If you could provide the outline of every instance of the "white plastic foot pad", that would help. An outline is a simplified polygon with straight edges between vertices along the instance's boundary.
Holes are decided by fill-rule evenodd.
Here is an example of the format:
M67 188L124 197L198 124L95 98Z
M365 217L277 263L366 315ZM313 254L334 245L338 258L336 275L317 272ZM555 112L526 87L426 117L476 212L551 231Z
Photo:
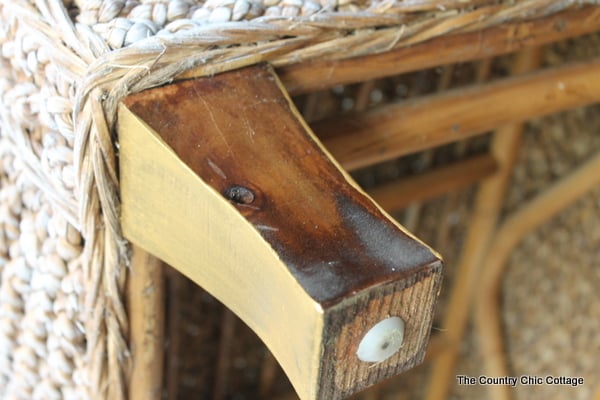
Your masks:
M370 329L365 335L359 345L356 354L361 361L368 362L381 362L387 359L397 352L401 348L404 337L404 321L398 317L390 317L379 322Z

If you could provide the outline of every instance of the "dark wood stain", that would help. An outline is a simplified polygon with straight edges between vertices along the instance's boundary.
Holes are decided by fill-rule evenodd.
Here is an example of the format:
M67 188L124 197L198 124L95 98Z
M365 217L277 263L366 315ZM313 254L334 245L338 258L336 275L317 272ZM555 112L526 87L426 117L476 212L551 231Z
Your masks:
M149 90L129 97L124 101L126 106L155 130L185 163L206 182L225 197L249 220L276 251L307 292L326 308L368 287L406 278L414 271L441 262L429 249L407 235L386 219L371 201L351 186L340 171L333 165L303 128L287 99L283 96L269 67L257 66L212 77L179 82L162 88ZM232 186L248 190L236 200L231 194Z

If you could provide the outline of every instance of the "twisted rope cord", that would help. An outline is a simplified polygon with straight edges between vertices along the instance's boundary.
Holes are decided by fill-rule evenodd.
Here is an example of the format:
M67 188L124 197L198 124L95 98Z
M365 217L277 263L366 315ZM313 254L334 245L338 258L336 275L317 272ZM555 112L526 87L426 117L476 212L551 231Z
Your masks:
M473 1L466 3L459 0L408 2L321 1L301 0L226 0L195 2L180 0L124 1L80 0L78 23L73 22L64 4L57 0L40 0L10 4L2 0L6 13L18 19L21 25L38 34L38 41L56 50L46 56L49 63L60 67L60 73L76 83L71 103L57 107L57 116L71 115L69 119L54 118L54 123L61 131L70 129L73 136L76 204L61 202L62 194L53 196L53 201L69 215L76 215L75 222L85 240L81 263L86 290L82 300L87 353L89 397L118 399L125 397L127 362L127 316L122 302L127 262L127 247L120 234L114 129L118 102L126 95L169 82L185 71L194 67L199 75L208 75L264 61L281 66L323 57L338 59L374 53L421 42L444 34L482 29L506 22L543 16L585 3L599 4L597 1L566 1L532 0L519 2ZM43 173L34 183L51 193L58 189L45 185ZM29 152L33 170L37 170L36 157Z

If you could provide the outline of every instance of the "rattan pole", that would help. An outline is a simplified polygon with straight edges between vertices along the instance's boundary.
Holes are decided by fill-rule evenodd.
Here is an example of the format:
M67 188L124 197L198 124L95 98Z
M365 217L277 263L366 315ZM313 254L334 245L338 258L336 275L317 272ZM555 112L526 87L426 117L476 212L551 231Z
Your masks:
M339 162L347 169L352 170L423 150L434 146L465 139L501 126L519 122L600 101L600 58L532 73L525 76L507 78L500 81L453 90L412 100L389 104L360 114L318 122L312 125L313 130L322 138L324 144Z
M410 231L415 231L419 223L422 204L416 201L411 204L409 204L404 213L402 224ZM454 65L450 65L444 68L438 82L436 91L441 92L448 88L451 82L454 69ZM419 155L420 159L420 163L425 169L430 169L433 161L433 149L428 149ZM409 98L418 96L418 89L417 85L413 85L409 94ZM421 71L419 75L421 77L424 71Z
M237 318L233 312L227 308L223 306L223 314L221 320L221 331L217 361L215 370L215 374L213 394L212 400L224 400L227 396L227 392L228 374L230 369L231 363L233 343L235 339L235 333Z
M259 393L259 399L269 399L271 398L276 379L278 375L278 371L279 367L276 359L266 348L265 351L264 358L260 368Z
M439 332L431 337L428 346L427 353L425 358L425 362L429 362L429 361L433 360L445 351L450 345L450 341L445 332Z
M309 123L313 121L318 118L318 109L322 106L321 101L321 97L322 93L316 92L318 93L312 93L307 95L306 100L304 106L302 110L302 115L307 122Z
M168 306L168 314L166 314L168 334L168 351L169 357L167 357L165 386L166 386L167 399L179 399L180 372L181 372L179 353L180 355L182 346L180 330L183 323L181 312L183 303L181 296L185 277L178 272L168 266L166 269L169 301Z
M357 93L355 97L354 110L356 112L361 112L365 110L369 107L371 95L375 85L375 81L367 81L360 84L358 88Z
M433 363L426 395L426 400L442 400L446 397L458 354L459 344L463 337L466 326L470 304L479 269L483 265L487 247L493 237L499 215L502 207L504 195L511 175L521 137L522 130L520 125L512 125L497 130L494 134L492 145L492 152L498 162L499 170L495 176L482 183L477 194L461 258L457 267L455 282L449 300L444 323L445 333L450 342L449 348L438 357ZM539 49L529 49L518 54L513 67L513 73L518 74L534 69L539 63Z
M501 278L508 258L515 247L526 235L580 198L587 192L600 184L600 154L597 154L577 170L553 185L506 219L497 232L489 249L485 268L482 273L474 310L476 332L484 362L484 373L490 376L508 376L508 371L502 334L501 313L500 304ZM492 400L507 400L511 398L511 387L500 385L488 387Z
M131 346L133 365L129 386L129 400L159 400L162 395L164 348L164 279L162 262L137 246L132 246L131 271L129 278L127 291L129 308L131 336L130 340Z
M348 84L400 74L448 64L472 61L518 51L531 46L537 46L600 31L600 12L597 7L586 7L581 9L565 11L549 17L518 23L507 23L482 31L443 35L409 47L403 47L379 54L357 57L341 60L326 60L295 64L281 67L277 72L290 94L295 95L326 89L339 85ZM365 66L378 66L375 68L365 68Z
M460 204L465 202L467 193L463 191L454 191L444 198L443 210L440 219L440 225L437 232L434 244L435 248L446 248L449 237L450 228L449 227L449 222L452 218L448 218L449 214L459 206ZM487 81L491 71L492 61L491 57L478 62L475 74L475 82L480 83ZM468 146L468 141L461 141L456 143L456 154L460 159L464 159ZM490 173L496 172L496 164L494 159L493 162L493 169ZM465 170L467 175L476 171ZM480 167L475 167L478 172Z
M488 178L497 172L497 162L490 153L464 159L468 145L468 141L461 141L456 143L456 152L461 161L440 170L440 173L454 172L455 176L438 179L439 184L433 186L436 187L462 182L463 186L456 186L448 191L448 195L443 198L443 208L434 244L435 248L447 248L451 235L450 223L451 219L449 215L459 207L464 207L467 203L468 192L463 190L466 186ZM425 361L433 360L449 346L450 341L443 331L437 333L431 338ZM491 71L493 58L486 58L477 63L475 75L475 82L480 83L487 81ZM469 177L473 179L472 183L466 181ZM480 163L474 163L479 159ZM461 170L457 168L462 166ZM472 165L465 165L471 163Z
M380 206L389 211L397 210L416 202L425 201L447 193L453 192L490 177L497 171L497 164L493 156L489 154L484 154L460 160L445 166L429 170L418 175L410 176L385 184L380 185L368 190L369 194Z

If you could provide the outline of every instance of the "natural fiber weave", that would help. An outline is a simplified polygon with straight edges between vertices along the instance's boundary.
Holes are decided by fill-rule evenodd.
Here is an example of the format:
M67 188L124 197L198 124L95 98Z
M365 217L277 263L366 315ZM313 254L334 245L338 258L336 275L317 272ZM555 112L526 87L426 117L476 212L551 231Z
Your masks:
M1 135L0 242L0 397L5 399L124 398L129 366L127 315L122 301L126 276L127 246L120 233L115 125L117 103L126 95L172 81L183 72L194 68L197 75L209 75L265 60L279 66L323 58L338 59L389 50L455 32L475 31L507 22L538 18L591 1L560 1L538 0L515 1L457 0L372 1L360 0L209 0L205 2L188 0L82 0L78 2L51 0L12 1L0 0L0 121Z

